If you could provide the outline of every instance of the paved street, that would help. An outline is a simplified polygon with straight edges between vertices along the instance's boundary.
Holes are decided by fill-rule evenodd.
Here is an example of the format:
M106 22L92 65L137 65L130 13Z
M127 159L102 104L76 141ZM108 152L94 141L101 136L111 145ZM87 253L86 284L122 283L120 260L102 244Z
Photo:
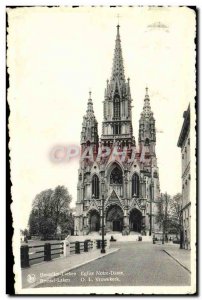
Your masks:
M167 254L163 250L163 246L159 245L155 245L148 243L137 243L129 242L127 243L114 243L111 247L120 248L118 252L94 261L56 278L52 278L50 282L46 282L37 286L38 287L61 286L77 286L84 285L86 286L113 285L155 286L153 285L161 286L175 286L190 285L190 273L181 266Z

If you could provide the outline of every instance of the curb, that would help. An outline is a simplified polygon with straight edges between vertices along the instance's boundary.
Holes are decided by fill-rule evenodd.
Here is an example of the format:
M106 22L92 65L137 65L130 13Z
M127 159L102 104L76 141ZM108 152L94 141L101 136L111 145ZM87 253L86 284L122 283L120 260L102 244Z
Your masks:
M162 250L173 259L179 264L186 270L191 274L191 271L182 263L168 252L164 249Z
M106 256L114 253L120 250L120 248L117 248L115 249L109 253L102 254L102 256L96 257L84 262L74 266L70 267L66 269L62 270L62 273L65 273L80 267L86 264ZM24 289L31 288L37 288L38 284L39 286L40 284L41 283L36 281L35 283L30 285L31 286L23 287L25 288L21 287ZM53 275L54 276L46 277L49 279L56 277L58 277Z

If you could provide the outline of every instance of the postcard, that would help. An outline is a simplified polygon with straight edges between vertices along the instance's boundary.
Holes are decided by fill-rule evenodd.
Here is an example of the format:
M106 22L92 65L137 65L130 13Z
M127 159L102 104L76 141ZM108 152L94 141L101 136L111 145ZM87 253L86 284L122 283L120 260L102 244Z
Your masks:
M196 260L196 131L196 69L196 35L197 7L152 6L114 7L85 6L79 7L61 6L55 7L41 6L23 7L6 7L8 21L7 32L7 62L9 82L8 101L10 112L8 119L11 191L12 197L11 209L14 229L12 244L14 259L15 293L30 295L40 294L95 295L123 294L128 295L182 295L197 293Z

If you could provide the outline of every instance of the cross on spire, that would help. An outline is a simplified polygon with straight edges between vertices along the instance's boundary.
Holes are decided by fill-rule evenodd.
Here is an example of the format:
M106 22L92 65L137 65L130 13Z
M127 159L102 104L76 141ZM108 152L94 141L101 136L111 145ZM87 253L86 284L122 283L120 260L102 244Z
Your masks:
M89 89L89 99L91 99L91 93L92 95L91 89Z

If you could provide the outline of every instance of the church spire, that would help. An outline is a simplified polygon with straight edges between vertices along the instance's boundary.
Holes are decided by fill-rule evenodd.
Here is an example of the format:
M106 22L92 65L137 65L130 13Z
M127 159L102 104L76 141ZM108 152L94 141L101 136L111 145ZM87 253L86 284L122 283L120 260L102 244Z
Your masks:
M117 28L117 33L116 37L114 53L113 64L112 71L111 80L116 80L114 79L118 77L121 80L125 81L124 68L123 63L122 50L121 45L120 32L119 30L120 26L118 23Z
M101 141L103 144L107 144L112 145L114 140L119 143L119 145L135 145L135 140L133 136L132 117L132 108L131 104L132 100L131 97L129 79L126 83L124 72L124 69L122 53L120 34L120 26L118 22L117 29L113 61L111 80L107 82L107 86L105 90L105 99L103 102L104 119L103 121Z
M154 145L156 141L156 137L155 120L153 116L153 112L151 111L150 100L148 91L148 87L146 87L146 91L144 100L143 111L142 111L139 123L139 143L143 143L144 145L148 145L151 143L152 143L150 151L152 152L150 153L155 153L155 150Z
M91 91L89 91L89 96L87 106L87 110L86 111L87 115L93 115L94 114L93 105L92 99L91 96Z
M153 115L152 110L151 112L150 100L148 92L148 88L147 86L145 90L146 90L145 96L143 109L142 116L147 117L151 117L149 116Z
M89 98L88 98L86 114L83 117L82 129L81 134L81 145L83 145L87 143L87 142L91 144L97 145L98 143L98 124L94 114L92 98L91 97L91 91L89 91Z

